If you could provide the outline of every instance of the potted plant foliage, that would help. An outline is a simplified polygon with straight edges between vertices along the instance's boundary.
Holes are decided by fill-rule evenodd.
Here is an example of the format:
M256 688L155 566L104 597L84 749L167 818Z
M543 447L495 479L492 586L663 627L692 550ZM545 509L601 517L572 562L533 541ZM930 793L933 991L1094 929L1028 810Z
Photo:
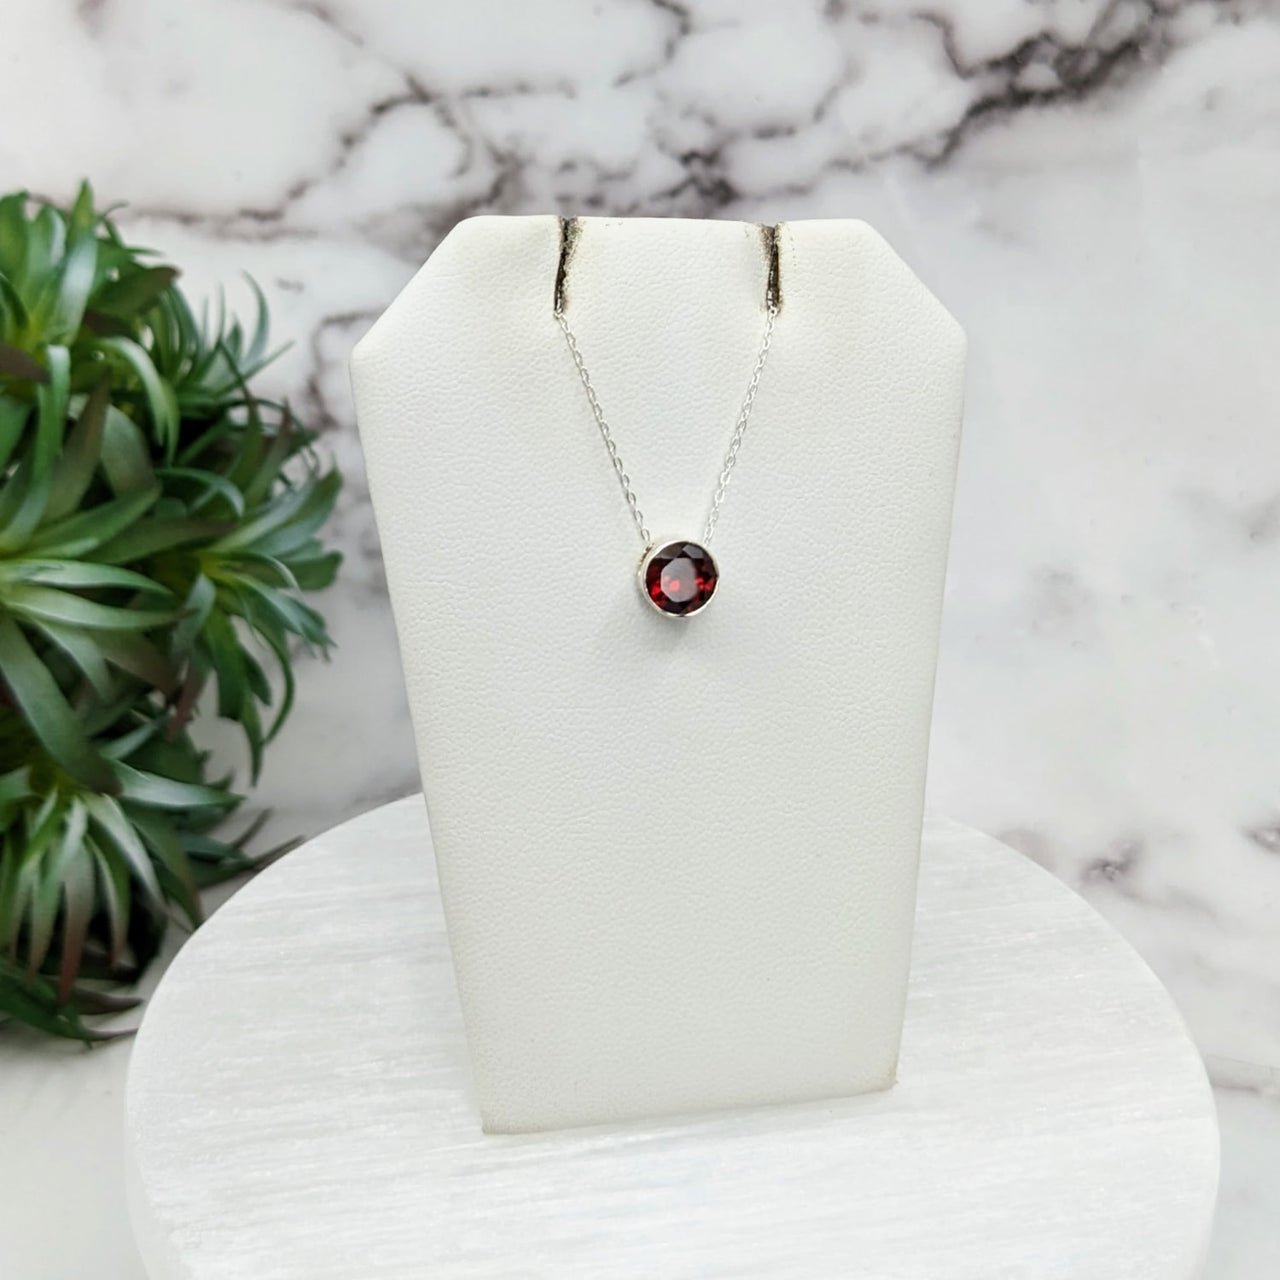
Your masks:
M325 651L330 643L322 617L300 597L332 582L340 557L317 537L334 504L340 477L314 454L313 435L294 421L285 405L257 395L249 384L269 359L264 300L250 328L220 312L199 319L175 283L177 271L127 243L84 186L69 210L17 193L0 200L0 1017L87 1041L104 1035L87 1018L131 1005L110 987L134 979L156 953L173 912L198 923L201 887L252 868L244 841L217 833L241 798L229 776L215 776L191 729L197 705L209 705L243 730L253 781L293 699L292 650Z

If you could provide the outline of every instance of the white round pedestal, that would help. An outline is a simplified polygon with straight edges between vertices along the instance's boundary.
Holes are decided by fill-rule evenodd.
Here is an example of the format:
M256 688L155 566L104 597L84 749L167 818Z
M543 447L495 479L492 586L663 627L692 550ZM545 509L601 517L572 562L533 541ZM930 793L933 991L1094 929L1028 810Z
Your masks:
M426 1280L437 1277L541 1277L626 1280L858 1277L862 1280L1181 1280L1198 1275L1211 1224L1219 1161L1214 1107L1200 1061L1168 996L1133 951L1078 897L1014 851L954 823L930 823L924 840L917 935L898 1086L884 1095L516 1137L484 1136L468 1093L468 1062L420 797L373 811L315 840L254 880L187 943L154 997L134 1051L128 1091L131 1205L141 1252L155 1280Z

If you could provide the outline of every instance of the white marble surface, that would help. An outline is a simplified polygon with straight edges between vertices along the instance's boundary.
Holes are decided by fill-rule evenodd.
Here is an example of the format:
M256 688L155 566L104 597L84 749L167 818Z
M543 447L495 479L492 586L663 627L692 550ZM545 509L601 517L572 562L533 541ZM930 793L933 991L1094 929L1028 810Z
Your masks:
M1219 1081L1226 1132L1225 1200L1211 1276L1261 1278L1276 1274L1280 1212L1280 684L1273 653L1280 620L1280 385L1275 376L1280 266L1280 10L1268 3L946 0L926 6L745 0L497 0L409 5L390 0L80 0L0 0L0 183L65 196L85 173L108 200L128 200L127 231L176 257L196 292L247 268L269 291L280 331L299 340L269 378L319 424L350 477L335 532L350 560L327 604L341 651L305 673L300 708L269 762L260 799L278 807L277 831L310 833L416 785L397 659L351 417L344 362L350 346L454 220L474 211L663 213L758 218L864 216L886 235L968 328L972 373L937 695L930 792L932 806L1016 844L1088 896L1140 949L1177 997ZM10 1035L0 1041L0 1244L21 1250L15 1280L79 1275L59 1249L92 1251L102 1272L131 1278L108 1144L122 1047L84 1058L44 1057ZM82 1228L31 1243L71 1202Z
M374 809L320 836L254 881L183 949L152 1001L132 1055L126 1100L129 1203L140 1249L154 1280L486 1280L497 1276L544 1280L813 1280L846 1276L887 1280L1199 1280L1212 1220L1220 1158L1215 1108L1199 1054L1173 1001L1129 945L1085 902L1020 853L948 819L928 823L922 841L916 940L897 1085L875 1094L512 1135L481 1133L462 1019L421 795Z

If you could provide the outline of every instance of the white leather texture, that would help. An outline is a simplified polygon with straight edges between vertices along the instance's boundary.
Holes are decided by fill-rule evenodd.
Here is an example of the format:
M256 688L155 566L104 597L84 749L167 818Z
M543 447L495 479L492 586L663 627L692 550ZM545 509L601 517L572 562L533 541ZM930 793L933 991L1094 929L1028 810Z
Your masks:
M351 361L359 422L399 639L482 1122L489 1132L514 1132L883 1089L894 1081L908 972L929 723L962 398L965 338L955 322L869 226L845 219L784 224L778 237L782 306L767 367L713 543L723 576L714 601L696 618L665 619L642 601L634 573L642 550L551 308L561 245L556 217L478 217L459 224L358 346ZM652 531L697 537L759 345L768 265L765 239L755 225L718 221L583 219L567 272L566 308Z

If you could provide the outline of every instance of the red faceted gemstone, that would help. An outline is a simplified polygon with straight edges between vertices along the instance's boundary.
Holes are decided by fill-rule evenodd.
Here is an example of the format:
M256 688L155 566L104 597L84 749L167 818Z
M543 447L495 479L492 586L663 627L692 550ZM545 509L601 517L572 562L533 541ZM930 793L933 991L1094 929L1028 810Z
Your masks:
M696 612L705 606L715 591L718 579L718 569L709 551L697 542L680 540L661 545L646 554L641 566L641 585L646 596L657 609L669 615L686 616Z

